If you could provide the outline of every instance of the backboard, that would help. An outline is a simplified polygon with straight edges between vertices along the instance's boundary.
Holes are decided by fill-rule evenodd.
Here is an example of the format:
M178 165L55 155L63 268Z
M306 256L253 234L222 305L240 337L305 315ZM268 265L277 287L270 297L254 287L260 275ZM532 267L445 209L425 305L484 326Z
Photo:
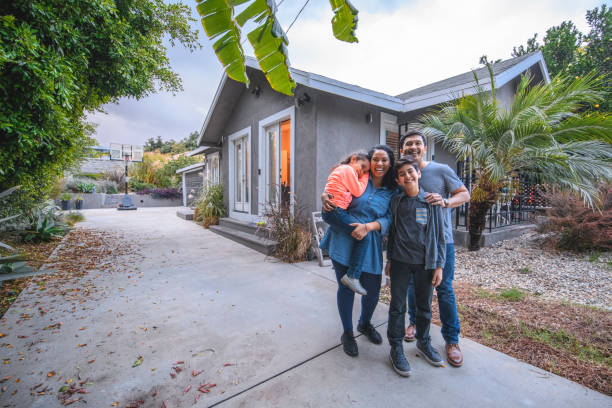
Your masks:
M110 160L124 160L131 161L142 162L144 153L142 145L134 145L114 143L110 143Z

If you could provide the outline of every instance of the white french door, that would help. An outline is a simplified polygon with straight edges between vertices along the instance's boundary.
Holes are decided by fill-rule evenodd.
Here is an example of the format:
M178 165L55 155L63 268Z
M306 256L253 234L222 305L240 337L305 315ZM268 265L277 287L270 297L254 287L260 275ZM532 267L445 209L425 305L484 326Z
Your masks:
M229 166L230 216L240 213L250 214L250 128L249 128L231 135L228 139L229 143Z
M294 186L294 139L294 108L291 107L262 120L259 124L259 172L260 170L258 195L259 207L259 214L263 215L266 205L288 205L293 209L292 195Z

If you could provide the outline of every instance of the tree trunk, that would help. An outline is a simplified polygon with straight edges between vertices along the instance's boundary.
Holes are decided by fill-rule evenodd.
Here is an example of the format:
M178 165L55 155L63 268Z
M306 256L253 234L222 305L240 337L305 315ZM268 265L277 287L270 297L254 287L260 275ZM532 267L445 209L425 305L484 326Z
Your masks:
M495 203L500 186L482 183L479 186L483 193L484 198L478 201L472 200L469 206L468 229L470 236L470 241L468 249L471 251L476 251L480 249L480 241L484 230L486 226L486 218L489 211Z

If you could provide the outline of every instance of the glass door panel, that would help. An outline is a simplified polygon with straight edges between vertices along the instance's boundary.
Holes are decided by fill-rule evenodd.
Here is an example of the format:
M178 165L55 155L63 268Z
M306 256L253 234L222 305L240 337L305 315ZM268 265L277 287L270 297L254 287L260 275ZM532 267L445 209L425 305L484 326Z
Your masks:
M247 136L234 140L234 178L233 182L234 186L234 209L241 212L248 211L248 142Z

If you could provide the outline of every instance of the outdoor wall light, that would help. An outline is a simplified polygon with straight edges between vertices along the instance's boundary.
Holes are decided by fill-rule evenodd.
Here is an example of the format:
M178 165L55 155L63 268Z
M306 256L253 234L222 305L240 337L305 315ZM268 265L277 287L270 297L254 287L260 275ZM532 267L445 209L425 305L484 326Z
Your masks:
M253 94L257 97L259 97L261 93L261 88L257 85L256 85L252 88L251 93Z
M305 91L301 97L296 97L295 102L296 107L300 108L301 107L305 104L311 101L311 98Z
M373 117L372 113L367 113L365 117L366 122L367 124L371 124L373 121Z

